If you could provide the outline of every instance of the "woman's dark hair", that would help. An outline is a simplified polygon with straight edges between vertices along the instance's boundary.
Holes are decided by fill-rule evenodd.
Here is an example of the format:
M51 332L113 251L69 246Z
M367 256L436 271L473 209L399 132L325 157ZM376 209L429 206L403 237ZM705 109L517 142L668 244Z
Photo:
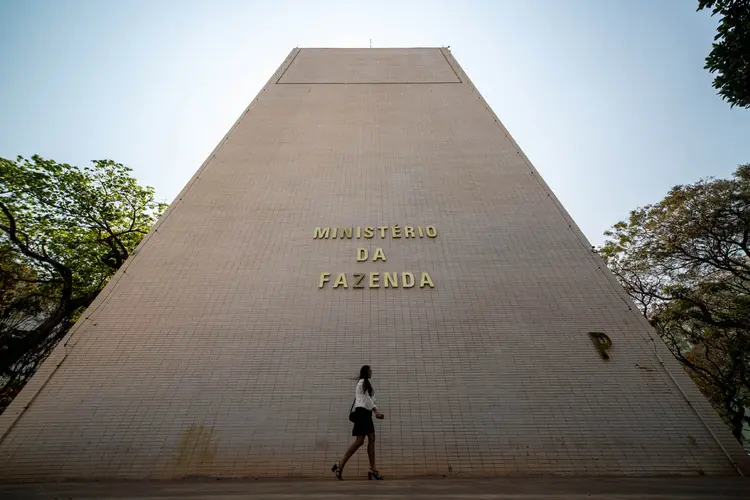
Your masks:
M370 369L370 365L363 365L360 370L359 379L364 380L363 385L363 390L367 392L371 397L373 394L373 388L369 380Z

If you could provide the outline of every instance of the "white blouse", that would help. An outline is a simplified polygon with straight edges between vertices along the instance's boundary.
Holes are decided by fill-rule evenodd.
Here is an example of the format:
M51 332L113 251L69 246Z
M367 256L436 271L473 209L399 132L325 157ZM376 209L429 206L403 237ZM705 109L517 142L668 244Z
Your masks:
M370 396L367 391L364 390L364 379L360 379L356 387L355 394L355 407L361 407L370 410L374 409L376 407L374 395Z

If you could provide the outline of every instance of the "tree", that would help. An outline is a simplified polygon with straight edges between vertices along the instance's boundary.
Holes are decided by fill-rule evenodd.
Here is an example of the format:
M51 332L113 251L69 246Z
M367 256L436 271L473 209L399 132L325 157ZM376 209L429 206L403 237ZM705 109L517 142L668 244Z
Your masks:
M721 18L711 51L707 57L705 68L716 75L712 85L718 92L732 107L737 106L750 108L750 0L699 0L698 11L711 8L712 16L719 14Z
M20 157L15 161L0 158L0 303L0 379L3 383L0 395L0 412L73 324L82 310L92 302L107 281L124 262L163 211L165 205L155 202L153 188L140 186L124 165L108 160L94 161L93 166L81 168L33 156L30 160Z
M618 223L605 233L608 238L599 251L626 290L678 360L684 365L699 387L730 426L735 437L741 441L743 424L750 423L748 412L750 405L750 164L739 166L731 179L704 179L694 184L674 187L661 202L631 211L629 220Z

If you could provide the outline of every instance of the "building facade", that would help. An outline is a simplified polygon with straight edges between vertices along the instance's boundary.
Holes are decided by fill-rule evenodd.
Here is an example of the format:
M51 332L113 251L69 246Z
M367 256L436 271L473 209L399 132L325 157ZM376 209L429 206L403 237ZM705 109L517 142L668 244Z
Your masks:
M543 180L446 48L411 49L294 49L137 249L5 413L0 416L0 480L216 477L316 477L326 475L352 440L348 415L359 365L371 364L378 403L387 418L376 423L379 470L388 477L529 475L736 474L748 465L746 454L639 313ZM367 454L360 452L345 470L346 477L365 477Z

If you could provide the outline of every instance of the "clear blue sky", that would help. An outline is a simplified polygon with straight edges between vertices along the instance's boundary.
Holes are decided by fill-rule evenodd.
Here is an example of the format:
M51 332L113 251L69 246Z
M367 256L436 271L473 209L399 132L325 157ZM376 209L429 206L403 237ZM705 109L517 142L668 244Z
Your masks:
M0 157L38 154L64 162L84 165L92 159L110 158L131 166L140 182L154 186L159 198L170 202L294 46L367 46L371 37L374 46L450 46L455 56L588 237L597 244L603 240L602 232L637 206L660 200L671 186L708 176L727 177L739 163L750 162L750 110L734 109L719 99L703 66L717 23L705 12L695 12L697 0L486 1L330 1L170 0L82 1L0 0L0 111Z

